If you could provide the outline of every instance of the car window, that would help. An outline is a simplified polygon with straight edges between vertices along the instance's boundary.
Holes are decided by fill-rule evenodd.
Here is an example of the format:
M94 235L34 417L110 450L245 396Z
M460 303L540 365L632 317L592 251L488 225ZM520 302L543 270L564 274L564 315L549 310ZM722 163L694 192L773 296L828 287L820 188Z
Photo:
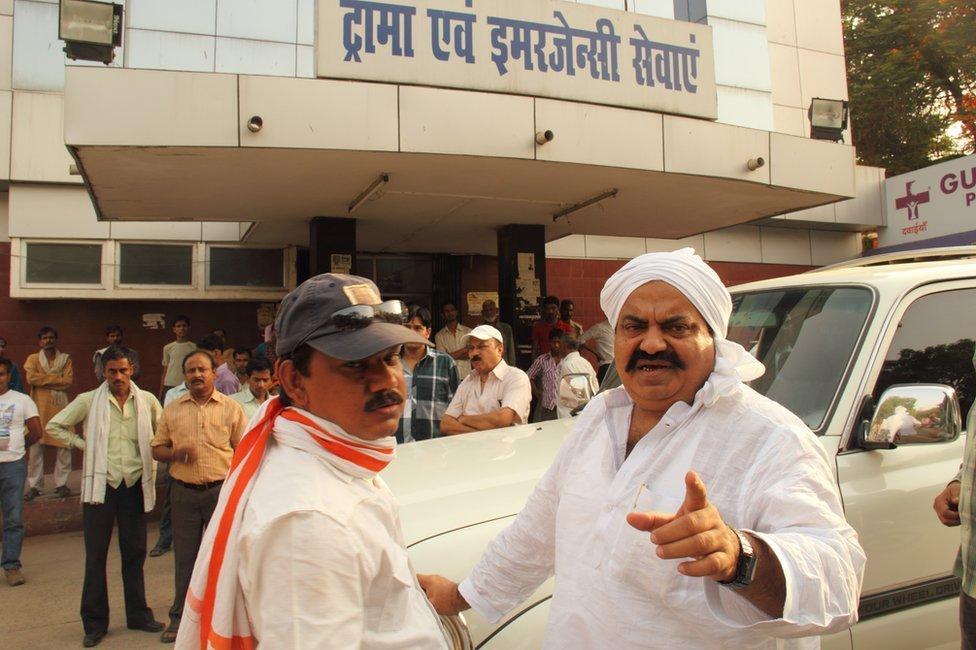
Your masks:
M910 383L932 383L948 385L956 389L963 415L968 414L976 393L976 370L973 366L976 334L976 289L963 289L936 293L920 297L909 306L898 325L897 332L886 354L882 369L871 395L877 400L890 385Z
M749 384L753 389L789 409L814 431L820 429L844 379L873 302L871 290L859 287L815 286L756 292L741 292L733 295L733 312L730 322L728 338L740 344L765 365L765 373Z

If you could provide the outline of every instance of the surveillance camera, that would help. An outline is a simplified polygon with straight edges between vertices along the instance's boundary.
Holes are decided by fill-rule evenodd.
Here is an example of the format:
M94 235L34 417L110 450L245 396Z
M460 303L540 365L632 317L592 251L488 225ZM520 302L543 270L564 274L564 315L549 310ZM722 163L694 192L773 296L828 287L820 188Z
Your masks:
M553 131L549 130L544 130L536 133L535 140L537 144L542 145L552 141L554 139L554 135Z

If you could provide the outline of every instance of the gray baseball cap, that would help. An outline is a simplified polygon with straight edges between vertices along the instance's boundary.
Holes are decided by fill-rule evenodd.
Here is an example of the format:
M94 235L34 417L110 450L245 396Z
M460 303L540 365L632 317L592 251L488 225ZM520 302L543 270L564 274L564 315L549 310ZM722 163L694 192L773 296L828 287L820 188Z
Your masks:
M390 322L384 318L395 320L405 307L398 301L383 302L375 284L367 278L349 275L327 273L310 278L286 296L282 302L275 323L276 341L275 350L278 356L290 354L304 343L329 356L346 361L363 359L395 346L405 344L433 345L429 341L397 322Z

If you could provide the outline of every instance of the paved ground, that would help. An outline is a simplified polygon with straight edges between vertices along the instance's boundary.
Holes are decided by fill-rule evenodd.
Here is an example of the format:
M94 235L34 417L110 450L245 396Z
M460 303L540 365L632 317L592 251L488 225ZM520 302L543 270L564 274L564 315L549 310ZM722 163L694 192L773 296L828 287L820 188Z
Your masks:
M42 650L81 647L83 631L79 615L80 596L84 570L84 549L81 531L25 538L22 560L27 583L13 589L0 579L0 646L5 650ZM109 631L99 647L108 649L164 648L159 641L159 635L126 630L117 537L113 535L113 543L108 562L108 578L111 614ZM159 558L147 558L145 568L147 599L158 621L168 623L167 613L173 598L173 556L171 552ZM151 524L148 537L150 549L157 537L155 524Z

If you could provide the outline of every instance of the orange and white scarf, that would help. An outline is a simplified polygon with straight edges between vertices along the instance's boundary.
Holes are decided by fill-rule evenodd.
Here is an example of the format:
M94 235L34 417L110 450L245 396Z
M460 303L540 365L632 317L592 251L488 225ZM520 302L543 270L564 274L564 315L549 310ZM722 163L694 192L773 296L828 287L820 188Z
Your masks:
M335 424L293 407L282 409L279 397L266 401L252 420L253 424L236 449L228 478L222 486L218 504L200 546L188 592L183 617L176 644L176 648L208 650L231 650L256 648L258 640L252 635L238 578L239 550L237 537L249 496L271 437L277 442L312 454L323 459L345 473L365 479L372 478L394 459L396 442L394 436L367 442L348 434Z

